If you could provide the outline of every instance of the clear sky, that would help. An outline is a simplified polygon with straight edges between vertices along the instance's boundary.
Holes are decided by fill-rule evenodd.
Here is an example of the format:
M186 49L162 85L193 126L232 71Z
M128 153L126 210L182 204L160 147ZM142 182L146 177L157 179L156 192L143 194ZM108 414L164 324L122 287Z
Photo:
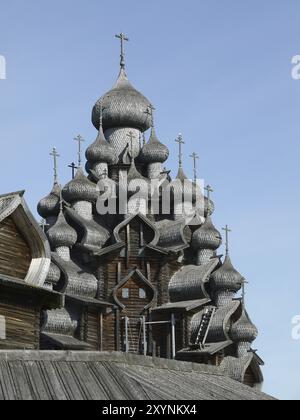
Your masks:
M231 254L234 264L250 283L247 288L247 305L253 320L260 330L260 336L254 346L265 361L265 391L279 398L300 399L300 342L291 339L291 318L300 313L299 244L300 236L299 220L300 82L291 78L291 58L300 52L300 2L296 0L162 0L113 0L109 1L97 0L0 0L0 55L5 56L7 64L7 80L0 80L0 144L1 148L0 193L26 189L26 198L34 213L37 201L49 192L52 185L52 163L48 154L54 144L61 154L59 174L62 183L68 182L71 174L66 165L76 159L76 145L72 138L80 132L88 144L95 140L96 132L90 122L91 109L95 101L112 86L118 74L119 46L114 34L123 31L131 38L127 48L127 69L130 81L156 105L156 121L159 138L170 147L172 155L168 166L175 171L177 151L174 140L180 131L185 137L185 171L192 176L191 162L188 157L194 149L201 156L199 175L213 186L216 206L214 221L219 229L227 223L232 227Z

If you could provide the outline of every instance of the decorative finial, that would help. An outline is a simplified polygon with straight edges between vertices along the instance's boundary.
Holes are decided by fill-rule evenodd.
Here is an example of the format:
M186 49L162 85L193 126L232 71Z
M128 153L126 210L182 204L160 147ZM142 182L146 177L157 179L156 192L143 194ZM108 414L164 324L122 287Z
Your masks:
M210 199L210 195L213 191L214 193L214 191L210 185L207 185L204 189L207 193L207 198L209 202Z
M226 233L226 254L228 257L229 253L229 233L233 231L228 227L228 226L227 224L225 228L222 228L222 231L223 229Z
M179 156L178 154L179 162L179 167L182 168L183 158L182 145L186 143L184 142L182 134L179 134L178 138L174 141L177 142L179 145Z
M55 147L54 146L51 152L50 151L50 156L52 156L54 161L54 184L56 184L58 183L58 179L57 162L57 158L61 156L57 153L57 151Z
M67 166L72 169L72 179L76 178L75 177L75 170L78 169L78 168L74 162L73 162L69 165Z
M197 160L199 160L199 156L194 152L190 156L193 160L194 176L194 182L196 185L197 179Z
M121 56L120 54L121 59L120 63L121 69L125 69L125 58L124 45L124 41L129 41L129 40L124 33L120 33L119 35L115 35L116 38L120 39L121 45Z
M81 150L81 143L85 141L81 135L78 135L78 136L74 138L74 141L78 142L78 168L80 168L82 163Z
M130 147L131 151L131 156L133 159L133 141L135 138L134 134L131 130L127 135L128 139L129 137L130 142L131 143L127 145Z

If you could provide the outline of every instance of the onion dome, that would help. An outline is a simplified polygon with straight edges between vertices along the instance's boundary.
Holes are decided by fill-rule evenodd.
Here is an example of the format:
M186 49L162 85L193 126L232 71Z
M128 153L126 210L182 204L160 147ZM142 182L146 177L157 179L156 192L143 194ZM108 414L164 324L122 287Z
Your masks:
M47 277L46 282L51 284L55 286L59 281L61 276L61 272L57 265L52 262L51 262L49 270Z
M204 197L204 212L205 218L208 214L210 216L214 213L215 209L215 205L213 201L212 200L207 198L208 197Z
M105 163L112 164L116 162L116 153L113 147L109 144L105 138L103 131L103 127L100 126L98 135L96 141L86 149L86 157L89 162L94 163Z
M139 160L142 162L147 163L163 163L168 159L169 155L169 149L158 140L154 126L153 128L152 126L151 135L148 143L144 145L139 156Z
M60 204L60 189L59 184L55 183L52 190L49 195L44 198L38 203L37 210L40 216L44 218L45 219L52 216L56 216L59 214Z
M94 106L92 114L92 121L94 126L99 130L99 125L101 109L103 106L103 126L105 130L110 128L125 127L129 127L136 128L142 131L147 131L151 126L151 122L149 117L145 112L151 104L145 97L132 86L128 79L124 69L122 67L117 81L114 87L99 100Z
M62 194L63 192L63 197L67 202L71 203L79 201L95 202L99 196L99 192L96 184L88 180L83 171L82 168L79 168L74 179L67 184L63 189Z
M138 171L133 160L127 176L127 183L126 187L128 187L128 193L131 194L139 193L140 191L140 194L145 196L146 198L148 195L148 189L149 183L148 179L142 176ZM143 188L141 191L141 187L146 189L145 190L144 192Z
M242 342L251 343L256 339L258 335L258 331L256 327L250 320L245 311L244 309L241 318L232 326L230 335L235 342Z
M237 292L241 289L243 278L241 275L233 266L229 255L226 255L224 262L221 267L212 274L211 279L211 283L214 290L222 291L220 290L228 291Z
M204 224L198 229L193 233L192 244L194 248L198 250L203 249L209 249L214 251L218 249L222 242L222 238L220 233L214 226L209 215Z
M180 194L182 192L187 197L191 197L193 202L195 200L196 194L195 184L190 180L188 178L185 174L181 166L180 165L176 178L173 183L174 185L174 195ZM180 183L179 183L175 181L180 181Z
M53 249L60 247L72 247L76 243L77 239L77 234L75 230L67 223L65 218L63 212L61 211L56 222L53 227L50 228L47 233L50 242Z

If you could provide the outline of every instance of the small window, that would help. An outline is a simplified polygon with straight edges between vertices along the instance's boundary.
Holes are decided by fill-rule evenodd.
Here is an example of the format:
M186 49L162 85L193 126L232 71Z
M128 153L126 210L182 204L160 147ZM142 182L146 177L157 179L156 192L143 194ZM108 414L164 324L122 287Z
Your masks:
M122 291L122 298L125 299L129 299L129 289L127 288L123 288Z
M139 291L139 298L142 299L146 299L146 293L144 289L140 288Z

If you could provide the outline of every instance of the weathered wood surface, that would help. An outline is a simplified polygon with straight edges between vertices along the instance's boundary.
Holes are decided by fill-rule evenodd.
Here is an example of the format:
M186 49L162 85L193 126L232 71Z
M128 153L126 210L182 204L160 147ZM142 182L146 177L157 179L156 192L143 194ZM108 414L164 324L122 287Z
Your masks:
M31 262L31 252L29 246L24 239L15 224L11 217L9 217L1 222L0 223L0 273L6 275L20 279L25 279Z
M5 318L6 340L0 340L0 349L39 349L39 327L40 315L39 311L33 308L18 306L14 303L10 304L0 302L0 315Z
M219 368L183 362L170 361L146 357L114 353L72 352L0 352L0 400L137 400L149 400L153 399L182 401L201 400L273 400L268 395L248 387L225 376Z

